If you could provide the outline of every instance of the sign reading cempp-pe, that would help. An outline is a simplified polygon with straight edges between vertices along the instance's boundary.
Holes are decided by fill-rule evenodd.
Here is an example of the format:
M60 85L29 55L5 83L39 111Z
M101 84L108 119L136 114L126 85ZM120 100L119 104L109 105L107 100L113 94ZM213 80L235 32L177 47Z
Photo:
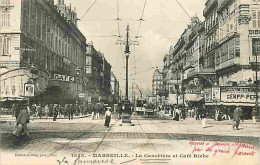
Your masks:
M256 98L256 94L255 93L254 88L246 87L223 87L225 88L221 88L221 100L224 102L244 103L255 103Z

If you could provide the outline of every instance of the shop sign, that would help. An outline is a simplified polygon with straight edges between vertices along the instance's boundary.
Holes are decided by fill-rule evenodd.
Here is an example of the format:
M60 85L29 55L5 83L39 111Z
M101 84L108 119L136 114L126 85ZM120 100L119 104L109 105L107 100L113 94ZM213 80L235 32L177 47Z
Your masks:
M25 83L24 88L24 96L27 97L33 97L34 95L35 88L34 84L30 83Z
M72 76L62 75L58 74L54 74L54 80L64 81L69 82L74 82L74 77Z
M221 88L221 99L223 102L227 102L244 103L255 103L255 100L256 96L254 90L254 88L246 87L225 87Z
M217 101L215 100L220 100L220 87L212 87L212 100Z
M78 96L80 98L84 98L85 96L85 94L83 93L79 93Z
M249 30L249 36L256 36L260 37L260 30Z

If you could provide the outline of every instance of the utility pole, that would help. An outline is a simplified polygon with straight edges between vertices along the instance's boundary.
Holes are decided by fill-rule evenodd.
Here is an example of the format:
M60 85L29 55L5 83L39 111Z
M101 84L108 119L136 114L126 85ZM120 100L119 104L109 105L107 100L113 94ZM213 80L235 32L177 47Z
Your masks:
M258 56L256 53L256 99L255 106L256 110L259 114L260 115L258 103Z
M129 25L127 25L127 27L126 32L127 30L126 41L125 51L126 59L126 96L125 100L128 100L128 61L130 53L129 46Z
M122 119L122 123L131 123L131 118L130 120L131 114L131 107L128 94L128 61L130 54L130 48L129 50L130 45L137 45L139 44L138 41L131 41L129 37L129 25L127 25L126 32L127 30L126 39L125 41L118 40L116 43L117 44L124 44L125 46L125 53L124 51L126 58L126 81L125 94L124 107L124 111Z

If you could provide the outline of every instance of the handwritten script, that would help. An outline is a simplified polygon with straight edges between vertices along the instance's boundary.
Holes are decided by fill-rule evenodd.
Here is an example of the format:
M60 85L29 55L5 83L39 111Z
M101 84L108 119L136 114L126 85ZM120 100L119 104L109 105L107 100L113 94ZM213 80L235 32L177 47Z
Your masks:
M192 153L206 153L211 154L214 156L222 154L232 154L234 158L234 156L253 156L257 153L255 152L256 146L254 145L252 145L244 143L239 141L239 138L237 138L235 142L228 142L210 141L195 141L193 138L189 143L189 144L192 148Z

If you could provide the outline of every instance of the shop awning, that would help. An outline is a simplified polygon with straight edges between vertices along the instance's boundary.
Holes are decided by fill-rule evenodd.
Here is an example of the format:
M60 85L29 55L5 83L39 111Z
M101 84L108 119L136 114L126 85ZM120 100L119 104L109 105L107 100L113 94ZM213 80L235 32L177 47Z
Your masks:
M210 102L211 103L207 102L209 103L205 103L205 105L209 105L216 106L220 105L229 106L253 106L251 107L255 106L255 104L249 103L244 103L240 102L242 103L238 102L220 102L216 103L212 102L214 103Z
M185 94L185 101L192 102L198 102L202 100L203 98L203 96L202 98L200 94Z
M28 98L23 97L21 97L17 96L19 97L15 96L5 96L0 98L0 102L9 101L7 100L12 101L19 101L28 100Z

